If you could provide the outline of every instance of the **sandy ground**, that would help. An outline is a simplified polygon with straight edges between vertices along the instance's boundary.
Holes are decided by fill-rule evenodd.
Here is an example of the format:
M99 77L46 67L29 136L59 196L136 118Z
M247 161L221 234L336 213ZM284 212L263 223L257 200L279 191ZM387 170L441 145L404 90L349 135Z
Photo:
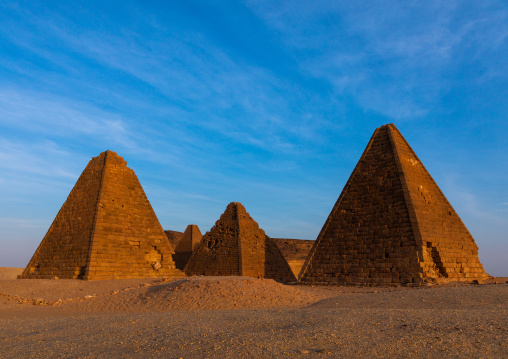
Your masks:
M16 279L18 275L22 274L23 268L2 267L0 267L0 268L0 280L5 280Z
M243 277L189 277L170 280L141 279L106 281L51 280L0 280L0 358L254 358L369 357L402 358L409 357L440 358L445 357L508 358L508 284L460 285L414 288L291 286L272 281ZM497 281L505 284L505 278Z

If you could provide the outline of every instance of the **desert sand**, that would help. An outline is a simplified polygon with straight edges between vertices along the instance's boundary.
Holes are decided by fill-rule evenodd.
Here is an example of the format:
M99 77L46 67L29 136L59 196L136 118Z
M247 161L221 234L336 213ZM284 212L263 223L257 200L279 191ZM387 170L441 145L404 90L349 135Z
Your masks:
M17 270L0 268L0 295L0 358L196 358L351 357L355 358L374 357L391 358L414 357L432 358L455 357L508 358L508 285L504 277L493 281L499 284L453 284L413 288L403 287L355 287L286 285L270 280L245 277L193 277L169 279L131 279L104 281L12 279Z
M23 268L2 267L0 267L0 268L0 280L5 280L16 279L18 275L22 274Z

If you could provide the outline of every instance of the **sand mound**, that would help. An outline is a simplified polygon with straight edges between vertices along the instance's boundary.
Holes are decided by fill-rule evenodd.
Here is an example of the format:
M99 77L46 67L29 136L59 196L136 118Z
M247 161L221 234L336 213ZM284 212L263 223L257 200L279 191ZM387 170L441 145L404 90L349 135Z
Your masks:
M0 280L12 280L17 279L17 276L21 274L25 268L2 267L0 267Z
M238 309L303 307L322 299L324 294L311 292L303 288L282 284L272 280L247 277L191 277L183 279L177 279L169 282L101 296L79 303L80 307L86 310L90 309L102 311L130 311L134 308L138 311L172 311Z
M189 277L185 278L159 279L149 278L99 281L27 279L28 280L0 280L0 317L10 317L65 316L89 313L139 313L173 311L246 309L273 309L310 307L323 309L338 308L375 309L433 309L446 308L479 310L485 305L502 309L506 308L506 298L495 293L503 288L508 288L505 284L472 286L462 283L434 288L376 287L299 286L282 284L268 279L258 279L250 277ZM488 300L483 298L483 294L494 289ZM464 288L468 288L468 297L463 297Z

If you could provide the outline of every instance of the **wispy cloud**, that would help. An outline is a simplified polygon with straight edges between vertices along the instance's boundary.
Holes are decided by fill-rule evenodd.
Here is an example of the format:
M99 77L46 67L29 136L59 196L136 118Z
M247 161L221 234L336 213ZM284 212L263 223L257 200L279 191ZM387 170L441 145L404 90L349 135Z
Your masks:
M119 116L98 110L87 104L75 102L66 98L49 96L40 92L36 93L20 89L2 87L0 91L0 105L2 109L0 120L2 125L17 128L22 127L29 131L41 133L50 133L59 136L75 133L92 136L122 136L125 132L124 125Z
M376 111L396 120L423 118L441 97L450 90L451 83L447 74L455 72L456 62L473 57L485 62L490 61L485 55L491 50L502 45L507 33L507 9L489 5L479 5L476 14L474 8L466 9L458 2L393 3L389 6L385 2L375 1L368 4L355 4L348 2L330 2L300 6L288 1L272 5L264 1L250 1L251 8L271 26L279 31L304 60L301 64L303 70L312 76L324 79L332 85L340 96L353 96L364 109ZM464 48L474 49L474 53L462 53Z
M506 107L503 103L507 70L506 49L508 9L500 2L413 1L356 3L351 1L309 2L248 0L246 4L226 2L188 3L166 2L155 7L139 2L115 5L115 12L93 3L67 4L25 4L14 1L0 3L0 109L0 196L24 213L33 208L34 217L50 204L56 211L89 159L108 148L118 152L135 170L163 223L181 226L196 217L207 226L217 219L228 200L242 200L254 214L282 236L289 230L292 236L314 238L372 131L382 121L410 119L404 125L423 144L422 127L442 134L440 140L475 142L475 146L492 147L491 153L502 153L507 141L502 137ZM469 105L472 99L489 111L476 110L489 120L481 121L472 116L450 116L456 129L466 122L473 123L479 131L463 130L461 137L439 123L443 115ZM463 198L458 195L459 210L481 222L484 205L479 197ZM4 209L0 217L23 217ZM472 149L464 148L464 158L471 162ZM501 168L502 158L497 157L492 166ZM485 121L490 121L490 131L482 132ZM498 84L482 95L484 87ZM502 178L504 170L491 170ZM486 220L501 229L502 224Z
M12 171L22 172L26 174L36 175L40 175L63 178L76 178L79 174L70 172L65 170L61 167L62 162L62 158L69 160L69 153L51 141L47 141L30 144L29 145L25 142L15 142L0 138L0 167L4 172L4 176L7 170Z
M9 226L17 227L21 226L25 228L34 228L38 229L45 228L47 224L36 220L23 218L4 217L0 217L0 226L4 227Z
M171 121L176 124L191 121L195 124L226 137L237 143L275 152L291 152L297 141L323 141L323 128L333 129L333 124L320 117L308 121L308 113L319 116L313 108L300 108L304 102L297 99L309 96L303 88L290 81L282 80L269 70L249 65L234 59L204 34L197 31L177 31L160 23L153 16L147 21L141 14L137 19L152 36L148 41L134 29L119 27L119 31L111 32L104 29L83 28L59 16L41 17L25 10L23 16L43 33L50 33L52 38L56 38L75 54L83 56L138 80L162 96L158 109L150 109L149 113L161 117L166 110L171 117ZM61 57L39 45L31 32L22 41L11 35L11 41L51 61L61 61ZM69 73L77 76L75 66L70 66ZM124 125L119 119L112 119L108 122ZM323 99L314 98L319 101L315 106L323 106ZM120 137L122 128L114 133ZM76 59L70 59L68 63L75 63ZM125 143L129 139L121 138Z
M505 217L499 214L495 207L490 206L481 199L481 195L473 191L458 179L463 178L457 172L449 171L443 177L444 182L441 188L454 207L461 216L467 218L464 222L474 224L474 228L481 232L490 234L492 229L497 232L495 236L499 236L499 229L504 228L502 232L508 231L508 223ZM481 238L487 242L494 240L496 238Z

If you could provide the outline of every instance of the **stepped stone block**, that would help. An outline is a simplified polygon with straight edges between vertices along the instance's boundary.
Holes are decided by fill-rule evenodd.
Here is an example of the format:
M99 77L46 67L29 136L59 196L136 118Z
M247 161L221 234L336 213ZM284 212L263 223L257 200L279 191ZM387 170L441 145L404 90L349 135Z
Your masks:
M385 285L408 284L420 285L427 282L454 281L467 281L488 278L478 257L478 248L472 236L412 149L394 125L390 124L376 129L367 146L326 221L302 269L299 279L302 283L360 284Z
M105 151L90 161L78 180L56 217L48 231L20 278L51 278L55 276L60 278L103 279L179 276L184 274L177 269L172 259L173 250L133 170L129 168L123 158L110 151Z
M285 282L295 282L296 278L280 250L273 240L269 238L247 212L241 203L233 202L227 206L225 211L212 229L204 235L197 249L195 250L185 268L186 275L228 276L226 275L243 276L250 276L260 278L267 278Z

